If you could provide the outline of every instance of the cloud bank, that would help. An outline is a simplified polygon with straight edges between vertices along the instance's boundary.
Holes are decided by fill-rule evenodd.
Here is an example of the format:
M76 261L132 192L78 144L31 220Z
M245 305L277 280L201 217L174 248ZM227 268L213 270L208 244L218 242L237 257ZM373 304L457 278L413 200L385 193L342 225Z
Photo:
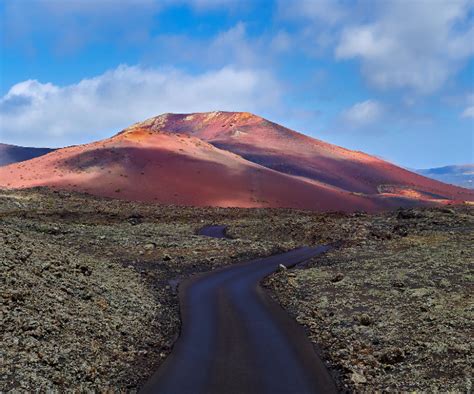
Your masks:
M342 114L342 120L349 126L356 128L367 125L373 123L377 121L383 116L384 112L383 106L376 101L372 100L367 100L355 104L346 110Z
M354 2L331 0L312 1L308 0L297 0L292 2L280 1L281 14L285 17L301 21L304 26L300 40L307 41L309 29L313 48L321 47L321 43L326 43L327 50L333 52L335 58L340 61L354 59L360 62L361 71L367 81L374 87L380 89L407 89L418 94L430 94L440 89L451 76L455 75L474 52L474 30L470 16L474 9L474 2L467 0L418 0L412 1L402 0L380 1L361 0Z
M199 74L190 74L173 68L159 69L122 65L101 75L66 86L58 86L51 83L42 83L35 80L27 80L13 86L0 100L0 122L2 126L2 141L18 144L55 147L62 146L70 141L87 142L108 136L135 122L167 112L194 112L215 110L246 111L257 112L277 104L279 96L279 86L269 74L264 71L253 69L239 69L229 66Z
M474 120L474 106L470 106L472 107L467 107L463 112L461 116L464 118L473 118Z

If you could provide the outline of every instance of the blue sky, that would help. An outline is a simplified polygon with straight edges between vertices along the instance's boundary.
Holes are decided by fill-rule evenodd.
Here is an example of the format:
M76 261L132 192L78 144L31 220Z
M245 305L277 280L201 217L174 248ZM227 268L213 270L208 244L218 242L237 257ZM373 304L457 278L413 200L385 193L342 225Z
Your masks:
M406 167L420 168L473 162L474 98L474 2L467 0L249 0L245 1L221 0L0 0L1 67L0 72L0 141L13 144L56 147L87 142L107 137L132 123L166 112L188 112L222 110L252 112L317 138L349 148L371 153Z

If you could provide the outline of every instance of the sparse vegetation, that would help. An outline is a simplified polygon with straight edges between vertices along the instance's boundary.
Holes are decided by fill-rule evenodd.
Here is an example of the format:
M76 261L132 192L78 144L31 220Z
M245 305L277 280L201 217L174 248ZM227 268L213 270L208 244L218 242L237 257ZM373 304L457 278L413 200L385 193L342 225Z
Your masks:
M281 271L267 280L266 285L289 312L307 328L311 339L320 344L325 359L343 388L356 391L391 390L469 390L469 318L471 311L468 298L472 277L473 209L467 206L397 211L378 215L330 213L325 214L290 210L194 208L164 206L95 198L79 194L36 189L28 191L2 191L0 195L0 255L3 283L2 349L5 361L2 367L0 389L44 390L74 388L81 390L137 390L166 356L179 332L177 289L180 281L196 272L210 270L223 265L304 245L332 243L335 249L301 269ZM195 236L196 229L212 223L229 225L228 232L232 239L221 240Z

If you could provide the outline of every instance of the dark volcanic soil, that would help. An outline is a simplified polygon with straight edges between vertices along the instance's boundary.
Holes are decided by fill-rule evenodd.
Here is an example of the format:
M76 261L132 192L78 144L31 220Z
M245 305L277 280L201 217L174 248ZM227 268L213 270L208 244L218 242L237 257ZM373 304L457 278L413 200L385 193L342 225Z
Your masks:
M339 249L333 249L321 258L313 260L313 265L306 269L275 275L266 283L278 300L298 322L306 326L312 340L322 345L326 359L341 373L343 387L360 391L419 391L426 392L441 391L470 392L472 376L472 319L474 221L473 210L440 210L404 211L377 217L352 218L353 238Z
M473 209L468 206L454 208L405 210L379 215L327 213L321 214L290 210L252 209L218 209L171 207L123 202L61 192L37 190L19 192L0 191L0 264L2 272L2 317L1 321L3 361L0 382L0 390L116 390L133 391L142 386L166 357L179 332L178 283L193 274L236 262L283 251L303 245L338 244L339 248L312 262L307 269L293 269L275 275L265 282L276 298L308 331L311 339L320 344L326 361L339 376L341 388L360 391L387 390L470 391L470 343L472 308L468 298L472 279ZM229 239L217 239L195 235L205 224L227 224Z

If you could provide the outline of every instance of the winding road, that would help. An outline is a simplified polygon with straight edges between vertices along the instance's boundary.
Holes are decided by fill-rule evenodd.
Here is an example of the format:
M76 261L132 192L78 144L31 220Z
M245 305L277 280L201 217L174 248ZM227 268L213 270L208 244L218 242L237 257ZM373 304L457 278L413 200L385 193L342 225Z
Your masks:
M336 393L335 384L302 328L258 285L261 280L278 269L280 264L291 267L326 251L327 247L303 247L284 253L230 266L195 276L181 284L179 290L182 324L181 334L169 356L143 388L142 393L186 394L269 393ZM225 226L209 226L201 230L201 235L225 238Z

